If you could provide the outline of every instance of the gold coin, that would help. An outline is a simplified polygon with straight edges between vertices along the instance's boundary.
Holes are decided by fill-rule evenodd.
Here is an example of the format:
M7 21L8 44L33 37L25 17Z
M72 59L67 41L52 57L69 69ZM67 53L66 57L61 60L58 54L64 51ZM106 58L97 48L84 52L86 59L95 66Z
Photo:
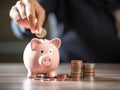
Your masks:
M63 81L68 80L66 79L70 76L66 73L61 73L63 74L58 74L57 77L58 82L59 81Z
M43 27L41 31L42 32L38 31L35 33L36 37L40 38L44 38L46 36L47 32Z
M83 63L82 60L71 60L71 64L82 64Z
M95 68L95 63L84 63L84 68Z
M81 77L81 73L71 73L70 76L72 78L80 78Z

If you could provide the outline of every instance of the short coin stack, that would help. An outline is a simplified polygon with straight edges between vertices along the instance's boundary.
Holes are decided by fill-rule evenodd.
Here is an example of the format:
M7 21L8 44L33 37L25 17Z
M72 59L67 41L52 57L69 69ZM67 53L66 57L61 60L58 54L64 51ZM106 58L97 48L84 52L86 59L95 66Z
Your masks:
M66 73L61 73L63 74L58 74L56 78L57 78L58 81L66 81L69 77L70 76Z
M95 64L93 63L84 63L83 67L84 69L84 77L94 77L95 75Z
M72 60L71 63L71 71L70 76L71 80L75 80L76 81L81 79L82 72L82 68L83 64L82 60Z

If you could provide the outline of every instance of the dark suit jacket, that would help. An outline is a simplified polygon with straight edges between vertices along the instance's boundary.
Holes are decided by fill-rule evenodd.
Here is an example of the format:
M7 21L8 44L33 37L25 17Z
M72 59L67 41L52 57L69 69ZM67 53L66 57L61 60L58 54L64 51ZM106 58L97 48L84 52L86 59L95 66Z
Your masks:
M89 48L91 48L93 53L94 53L96 60L98 60L98 62L102 60L118 60L120 59L120 55L119 51L120 45L118 45L119 41L117 37L115 22L113 15L114 10L120 8L120 2L116 0L117 1L113 0L42 0L41 4L45 9L47 13L53 12L56 14L58 21L59 22L63 22L64 24L64 33L63 35L65 35L65 33L69 32L69 30L73 29L85 42Z

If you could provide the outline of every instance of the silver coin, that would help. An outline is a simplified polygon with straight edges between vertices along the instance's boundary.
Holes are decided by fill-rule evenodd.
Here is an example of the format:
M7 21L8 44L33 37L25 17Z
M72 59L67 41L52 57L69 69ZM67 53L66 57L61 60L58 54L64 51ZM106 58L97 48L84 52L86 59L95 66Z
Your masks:
M40 38L44 38L46 36L47 32L43 27L40 33L39 31L35 33L36 37Z

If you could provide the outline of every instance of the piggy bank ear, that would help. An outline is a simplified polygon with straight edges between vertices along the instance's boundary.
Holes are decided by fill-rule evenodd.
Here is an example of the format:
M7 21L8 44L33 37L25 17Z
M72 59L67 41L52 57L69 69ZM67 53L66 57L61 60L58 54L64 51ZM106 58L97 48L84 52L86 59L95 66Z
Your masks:
M50 43L54 44L58 49L60 48L61 44L61 40L59 38L55 38L51 40Z
M35 38L34 37L31 41L31 49L34 50L35 50L37 45L41 43L39 39Z

